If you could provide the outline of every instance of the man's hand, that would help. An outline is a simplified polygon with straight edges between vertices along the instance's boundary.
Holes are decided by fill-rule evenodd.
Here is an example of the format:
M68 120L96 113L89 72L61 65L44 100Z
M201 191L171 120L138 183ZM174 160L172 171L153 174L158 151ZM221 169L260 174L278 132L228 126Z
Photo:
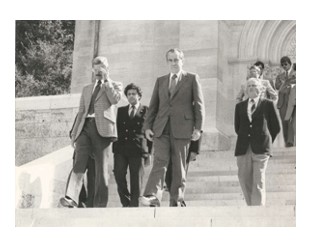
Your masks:
M152 130L148 129L145 131L145 135L146 137L149 141L153 141L153 137L154 133L153 134Z
M76 145L75 141L72 137L71 142L72 149L73 147L75 150Z
M201 131L196 129L193 131L192 137L191 135L191 140L195 141L199 140L199 139L201 136Z
M109 81L109 71L104 68L100 68L100 70L102 74L102 79L103 79L105 83Z

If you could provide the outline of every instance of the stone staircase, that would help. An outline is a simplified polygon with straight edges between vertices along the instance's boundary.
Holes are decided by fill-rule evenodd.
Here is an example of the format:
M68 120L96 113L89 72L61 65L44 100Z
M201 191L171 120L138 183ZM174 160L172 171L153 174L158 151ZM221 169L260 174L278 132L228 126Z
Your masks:
M197 161L191 163L189 169L187 179L187 183L185 199L188 207L195 206L246 206L240 187L237 176L237 172L236 159L233 151L218 151L216 152L202 152L198 157ZM274 148L274 156L269 161L266 173L266 178L267 200L266 205L271 206L275 206L296 205L296 148L277 148ZM113 175L111 175L109 189L109 200L108 207L121 207L117 192L115 180ZM168 192L164 192L161 206L169 206L169 196ZM146 184L151 167L145 167L144 185Z
M162 208L122 208L118 197L116 184L110 167L109 199L108 208L74 209L60 208L58 201L64 193L66 180L72 164L71 156L73 151L71 147L67 147L20 167L16 167L16 226L194 226L214 227L219 226L296 226L296 148L274 148L274 156L270 159L266 173L267 197L266 207L246 207L237 177L237 167L233 151L202 152L199 156L197 161L191 163L189 168L185 200L188 208L169 208L169 196L167 192L163 193ZM151 167L145 168L144 184L146 184Z

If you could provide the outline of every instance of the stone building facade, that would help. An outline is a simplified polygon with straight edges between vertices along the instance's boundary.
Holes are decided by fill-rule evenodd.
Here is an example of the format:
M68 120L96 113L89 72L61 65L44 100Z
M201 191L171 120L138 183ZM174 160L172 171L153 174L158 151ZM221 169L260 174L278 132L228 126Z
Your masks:
M204 130L205 135L204 150L220 150L229 149L231 145L231 138L234 134L233 129L233 115L235 104L235 96L239 89L241 84L245 82L248 67L259 59L267 65L266 72L267 76L274 78L280 70L279 61L282 56L288 55L295 61L296 33L296 21L77 21L75 47L73 61L72 93L79 93L84 85L91 81L92 75L90 70L93 57L99 55L106 56L109 60L111 77L126 84L133 82L141 86L144 92L143 103L148 105L156 78L167 73L167 68L165 58L165 53L168 49L177 47L184 51L185 55L184 69L199 74L204 94L206 107L206 120Z

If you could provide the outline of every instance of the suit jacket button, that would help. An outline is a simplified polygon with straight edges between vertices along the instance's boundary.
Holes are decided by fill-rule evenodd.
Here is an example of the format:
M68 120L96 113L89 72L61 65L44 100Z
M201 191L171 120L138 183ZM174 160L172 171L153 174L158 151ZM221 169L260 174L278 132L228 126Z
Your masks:
M125 139L126 140L128 140L127 136Z
M248 137L250 137L250 134L248 134Z
M252 127L252 125L249 126Z
M128 132L128 129L126 129L126 132Z

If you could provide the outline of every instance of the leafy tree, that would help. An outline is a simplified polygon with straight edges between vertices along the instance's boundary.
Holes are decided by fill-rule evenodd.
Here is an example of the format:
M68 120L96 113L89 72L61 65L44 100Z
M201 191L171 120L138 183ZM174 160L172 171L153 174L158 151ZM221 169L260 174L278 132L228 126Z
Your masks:
M72 66L72 56L74 43L75 21L16 21L16 73L15 77L16 97L47 95L52 95L69 93L70 89Z

